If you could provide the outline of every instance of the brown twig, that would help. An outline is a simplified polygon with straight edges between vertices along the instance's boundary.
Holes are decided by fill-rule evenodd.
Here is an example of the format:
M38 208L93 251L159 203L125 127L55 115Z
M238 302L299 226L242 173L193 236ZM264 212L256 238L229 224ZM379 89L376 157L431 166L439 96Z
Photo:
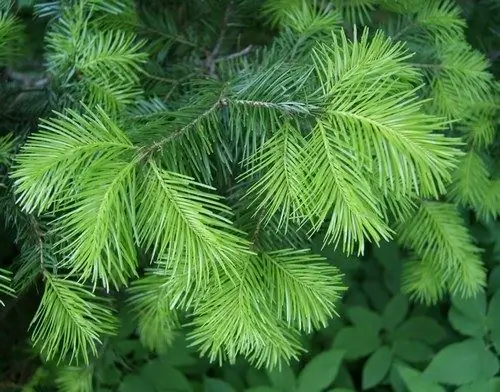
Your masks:
M221 29L218 39L214 47L207 57L205 61L206 68L208 69L209 75L213 77L218 78L215 71L216 59L219 53L226 34L230 16L233 4L233 1L230 1L226 9Z
M213 60L216 63L223 61L230 60L238 57L243 56L249 53L253 47L251 44L243 49L237 52L229 54L229 55L219 57Z

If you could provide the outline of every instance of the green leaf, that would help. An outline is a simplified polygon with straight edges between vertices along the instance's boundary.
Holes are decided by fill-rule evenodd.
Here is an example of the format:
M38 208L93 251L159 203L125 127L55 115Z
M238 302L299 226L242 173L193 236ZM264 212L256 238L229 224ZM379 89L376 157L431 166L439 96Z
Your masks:
M457 389L455 392L498 392L500 387L500 378L493 378L488 380L473 382L472 384L465 385Z
M497 353L500 353L500 330L494 330L493 332L492 330L489 337Z
M483 317L479 317L473 318L466 315L457 310L455 307L451 307L448 314L448 319L453 328L458 332L466 336L479 337L483 336L486 332L486 319Z
M313 358L304 368L298 376L297 389L298 392L320 392L327 387L334 381L336 377L345 354L343 350L332 349L321 353Z
M268 371L268 375L271 385L276 388L285 391L292 391L295 385L296 380L295 375L292 369L286 364L282 364L280 369L275 368L270 371Z
M393 297L386 306L383 312L383 325L386 330L391 331L399 324L404 320L408 312L409 305L408 300L406 296L400 294Z
M382 326L382 320L381 316L369 309L361 306L352 306L347 309L346 314L349 319L357 326L363 327L368 325L378 332Z
M417 340L432 345L437 344L446 338L446 331L438 322L427 316L415 316L405 321L395 329L393 336L393 340Z
M139 391L144 392L157 392L155 388L148 379L146 379L138 375L130 374L125 376L119 387L119 392L135 392Z
M258 369L253 367L249 367L246 373L246 381L248 385L253 387L262 386L267 386L268 384L268 380L265 373L262 369Z
M205 378L204 385L204 392L236 392L234 388L231 385L224 381L219 379L211 378Z
M496 374L500 369L498 358L485 347L484 342L479 339L469 339L464 341L452 344L444 348L436 354L424 372L425 377L429 380L451 385L462 385L476 381L483 378L490 378Z
M414 363L421 363L426 362L430 360L434 354L434 351L425 343L413 340L396 340L393 344L394 355L403 360L407 362Z
M409 391L410 392L445 392L445 389L441 386L425 379L420 372L407 366L399 365L398 364L397 369L399 374L405 383Z
M451 297L452 304L457 310L466 316L470 318L483 318L486 316L487 302L486 295L484 291L479 291L475 296L467 298L455 295Z
M247 389L245 389L245 392L283 392L283 390L267 386L257 386L259 387L254 387ZM218 391L213 391L216 392Z
M488 327L493 331L500 331L500 289L493 296L490 300L488 307L487 320Z
M352 389L342 388L334 388L334 389L327 391L330 392L356 392L356 391Z
M247 386L243 377L244 369L243 364L235 364L227 363L222 365L221 373L219 377L231 385L234 389L238 391L242 391Z
M149 362L141 368L140 374L142 378L150 381L154 386L157 391L168 391L187 392L191 392L192 388L190 383L184 374L180 371L168 365L164 362L158 359Z
M500 290L500 266L495 266L497 267L493 268L489 275L487 288L489 293L492 294Z
M390 349L386 346L382 346L375 351L368 359L364 365L362 373L362 386L363 390L369 389L379 384L385 378L388 373L392 363L392 354Z
M385 267L389 269L394 267L395 264L399 264L400 256L400 252L398 244L394 240L389 242L384 242L377 246L373 246L373 254L376 259Z
M348 367L346 363L345 363L340 366L340 368L338 374L335 380L335 386L339 387L348 388L354 388L354 384L352 374L349 372Z
M404 381L399 372L398 368L398 364L400 364L401 363L395 361L395 364L391 367L390 372L388 378L390 379L388 380L393 392L408 392L408 390Z
M368 299L374 308L379 312L383 312L387 304L390 300L390 296L388 292L380 282L371 280L373 281L365 281L363 284L363 289L366 293Z
M195 365L198 361L195 351L191 348L189 348L185 338L182 334L178 334L172 345L168 349L165 353L159 356L162 361L174 367L188 366Z
M355 360L367 356L377 349L380 345L380 338L377 331L376 331L369 326L356 326L354 327L346 327L340 330L336 336L333 344L333 348L345 350L345 358L349 360Z

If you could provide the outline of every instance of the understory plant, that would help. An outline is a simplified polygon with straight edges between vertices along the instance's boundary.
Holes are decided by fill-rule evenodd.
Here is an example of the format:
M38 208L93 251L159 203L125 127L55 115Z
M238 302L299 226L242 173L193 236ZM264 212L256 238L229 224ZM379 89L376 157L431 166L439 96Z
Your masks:
M345 257L362 256L389 243L397 244L406 252L400 275L404 292L419 303L433 304L448 295L467 299L482 291L487 279L482 250L469 231L471 221L490 226L500 211L500 183L497 164L498 86L490 67L495 40L471 44L466 20L473 17L476 5L445 0L390 1L238 0L139 1L125 0L64 0L48 2L3 2L0 11L0 107L1 215L17 246L18 258L1 270L0 290L17 297L34 285L43 291L29 329L33 346L46 362L82 367L101 357L107 341L118 334L123 321L132 318L142 346L159 354L167 352L179 330L199 355L213 361L235 363L241 356L254 366L269 369L298 358L305 349L302 336L326 327L338 312L337 304L348 286L336 261L321 253L322 247L334 247ZM482 7L493 11L499 2L485 1Z

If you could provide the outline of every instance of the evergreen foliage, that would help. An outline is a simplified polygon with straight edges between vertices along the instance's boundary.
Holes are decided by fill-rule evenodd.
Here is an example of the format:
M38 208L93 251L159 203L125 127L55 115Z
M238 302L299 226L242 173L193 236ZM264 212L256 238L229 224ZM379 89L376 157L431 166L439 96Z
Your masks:
M40 32L24 28L33 16L18 3L8 1L0 9L0 92L2 185L0 203L5 224L15 232L20 255L12 267L12 286L6 272L0 273L0 290L20 293L32 284L42 284L43 296L31 326L32 342L45 359L72 365L88 364L105 341L116 333L123 311L135 316L141 341L147 348L163 353L182 325L190 343L211 360L235 362L241 355L257 366L271 368L302 353L299 336L327 325L345 288L340 270L328 259L311 251L311 238L321 238L322 246L334 246L347 256L362 255L388 241L396 241L411 254L402 274L405 290L412 298L431 304L449 294L471 297L486 285L486 273L480 250L465 225L472 211L474 218L488 224L500 213L497 158L498 90L487 55L472 47L465 36L467 11L450 0L387 1L254 0L145 2L90 0L35 2L33 10Z

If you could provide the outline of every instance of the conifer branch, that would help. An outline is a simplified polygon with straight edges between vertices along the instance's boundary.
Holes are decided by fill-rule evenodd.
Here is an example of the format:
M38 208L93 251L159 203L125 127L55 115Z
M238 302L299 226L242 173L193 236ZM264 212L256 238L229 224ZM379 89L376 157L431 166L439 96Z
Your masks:
M191 318L189 339L208 359L233 362L241 355L257 366L273 367L301 354L300 335L324 327L334 315L344 288L339 270L305 249L312 233L348 254L362 254L367 245L395 238L412 253L403 270L404 288L412 297L430 304L448 293L470 296L482 288L487 275L479 252L457 208L470 208L479 220L488 221L500 215L500 184L490 160L496 153L497 85L490 71L488 58L467 44L461 8L452 0L411 2L267 0L261 14L273 29L260 36L247 36L239 21L262 22L248 1L200 1L179 5L142 3L139 11L131 0L86 0L38 4L35 12L51 18L46 30L43 67L32 79L15 65L23 45L22 22L7 12L0 12L0 65L4 67L0 96L5 108L3 128L30 135L26 138L0 137L1 189L0 208L16 234L21 254L12 267L14 277L8 286L2 270L0 289L12 286L19 292L42 274L45 291L31 326L33 342L47 360L87 363L101 353L102 341L117 331L110 286L120 289L129 284L127 306L137 321L142 345L162 354L181 327L179 311ZM59 373L58 385L92 386L92 367L69 367ZM139 279L140 259L151 263ZM389 20L372 18L379 8ZM46 112L52 107L62 109L53 115ZM106 290L106 300L95 294ZM356 25L378 26L358 30Z
M223 98L221 93L221 97L210 107L199 115L186 125L157 142L154 142L151 147L145 150L145 156L149 156L149 154L153 153L162 149L164 145L179 138L183 136L188 132L192 130L197 125L210 116L220 108L227 105L227 101Z

